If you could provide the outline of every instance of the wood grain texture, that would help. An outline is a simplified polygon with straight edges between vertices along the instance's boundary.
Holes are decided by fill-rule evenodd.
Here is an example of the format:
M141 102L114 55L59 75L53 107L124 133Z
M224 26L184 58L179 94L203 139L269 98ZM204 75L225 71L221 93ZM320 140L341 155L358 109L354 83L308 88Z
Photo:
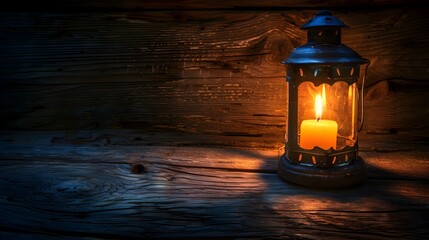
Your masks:
M75 12L126 11L135 11L150 10L154 11L167 10L181 11L186 10L243 10L259 10L263 9L272 11L275 10L279 11L288 9L301 8L364 8L409 7L424 6L424 1L420 0L389 0L351 0L347 1L335 0L321 0L323 1L307 0L302 1L296 0L290 0L286 1L280 0L269 0L265 1L249 0L245 1L235 0L207 0L203 1L193 0L147 0L143 1L133 0L113 0L92 1L70 0L62 0L61 2L50 0L41 0L36 3L32 1L24 0L17 0L4 6L1 11L29 11L33 12L38 11L45 12L50 11L57 12Z
M416 144L427 141L428 131L428 127L426 123L429 116L429 109L428 105L429 97L427 89L427 83L422 83L418 81L408 81L393 79L392 80L380 81L369 88L365 98L366 106L365 110L366 114L366 130L368 134L395 135L399 137L412 139ZM380 117L381 111L385 116Z
M133 147L102 147L59 145L21 145L14 143L3 143L0 152L0 224L1 236L25 239L31 237L43 239L44 237L72 239L77 236L97 239L152 238L289 238L312 239L320 238L347 239L415 239L424 238L428 233L426 216L429 209L429 190L427 186L429 166L426 154L398 153L391 155L367 153L365 157L369 164L370 178L362 185L348 190L321 191L304 188L287 183L279 179L271 162L278 160L274 151L203 148ZM138 173L131 173L134 164L141 164L145 167ZM397 161L391 157L397 157L404 161ZM406 168L400 163L407 162Z
M285 121L284 107L286 96L283 65L279 64L293 48L304 43L306 36L298 27L315 14L314 10L290 10L282 12L244 11L239 12L223 11L175 11L81 14L5 13L1 14L0 62L0 106L3 112L0 119L2 129L44 130L115 129L135 129L154 134L171 133L200 135L204 145L204 136L215 141L235 144L241 141L248 141L250 146L263 147L278 146L283 140ZM368 86L366 134L385 134L385 139L398 138L403 142L421 141L427 143L427 91L428 47L427 29L429 18L424 10L413 8L394 8L385 10L339 10L335 14L352 28L344 31L344 42L372 62L367 81ZM403 83L400 88L389 88L386 98L377 98L373 94L383 81L395 84Z
M72 145L53 143L42 137L37 138L33 141L21 141L14 141L1 139L0 144L2 148L0 152L0 158L24 161L33 158L43 161L51 162L61 158L67 163L116 163L131 164L139 163L169 165L173 166L252 172L276 173L277 163L282 153L278 149L232 148L157 146L94 145L93 143L81 142ZM427 150L423 151L379 152L359 152L369 165L368 172L369 176L373 177L403 180L429 180L427 173L429 169Z

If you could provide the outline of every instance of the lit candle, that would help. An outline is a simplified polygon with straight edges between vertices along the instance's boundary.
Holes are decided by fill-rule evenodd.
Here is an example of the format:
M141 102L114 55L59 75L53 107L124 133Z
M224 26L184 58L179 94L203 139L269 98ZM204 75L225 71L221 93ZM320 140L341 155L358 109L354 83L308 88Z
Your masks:
M324 105L326 105L325 100L324 102L319 94L316 97L315 105L316 119L308 120L303 120L300 127L300 147L304 149L312 149L316 146L326 150L330 148L336 149L336 145L338 126L337 122L330 120L322 120L322 111Z

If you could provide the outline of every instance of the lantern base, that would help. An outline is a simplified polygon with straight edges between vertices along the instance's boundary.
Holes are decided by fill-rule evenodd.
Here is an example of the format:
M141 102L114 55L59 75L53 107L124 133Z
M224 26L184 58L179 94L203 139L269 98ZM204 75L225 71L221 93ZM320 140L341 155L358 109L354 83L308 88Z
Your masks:
M280 160L278 166L278 173L281 178L289 182L313 188L322 188L326 189L341 188L356 185L362 182L366 179L366 169L365 164L362 158L358 157L354 162L349 165L341 167L321 168L306 166L295 164L289 161L285 155L283 155Z

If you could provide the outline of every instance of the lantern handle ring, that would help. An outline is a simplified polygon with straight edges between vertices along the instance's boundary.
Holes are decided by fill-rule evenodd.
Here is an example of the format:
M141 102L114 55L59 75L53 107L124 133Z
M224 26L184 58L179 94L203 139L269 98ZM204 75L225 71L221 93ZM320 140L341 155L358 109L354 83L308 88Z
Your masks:
M371 63L369 59L364 59L364 60L366 63L365 71L362 79L362 83L360 95L361 105L361 115L358 132L361 132L362 128L363 130L364 122L364 91L365 81L368 69L368 68L370 64Z

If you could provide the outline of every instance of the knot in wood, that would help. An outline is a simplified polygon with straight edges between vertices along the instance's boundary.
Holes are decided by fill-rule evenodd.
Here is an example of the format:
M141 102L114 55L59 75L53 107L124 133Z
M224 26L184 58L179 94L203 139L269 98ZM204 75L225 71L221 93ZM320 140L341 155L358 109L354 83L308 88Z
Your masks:
M132 165L131 168L131 173L138 174L146 172L146 167L141 163L136 163Z

